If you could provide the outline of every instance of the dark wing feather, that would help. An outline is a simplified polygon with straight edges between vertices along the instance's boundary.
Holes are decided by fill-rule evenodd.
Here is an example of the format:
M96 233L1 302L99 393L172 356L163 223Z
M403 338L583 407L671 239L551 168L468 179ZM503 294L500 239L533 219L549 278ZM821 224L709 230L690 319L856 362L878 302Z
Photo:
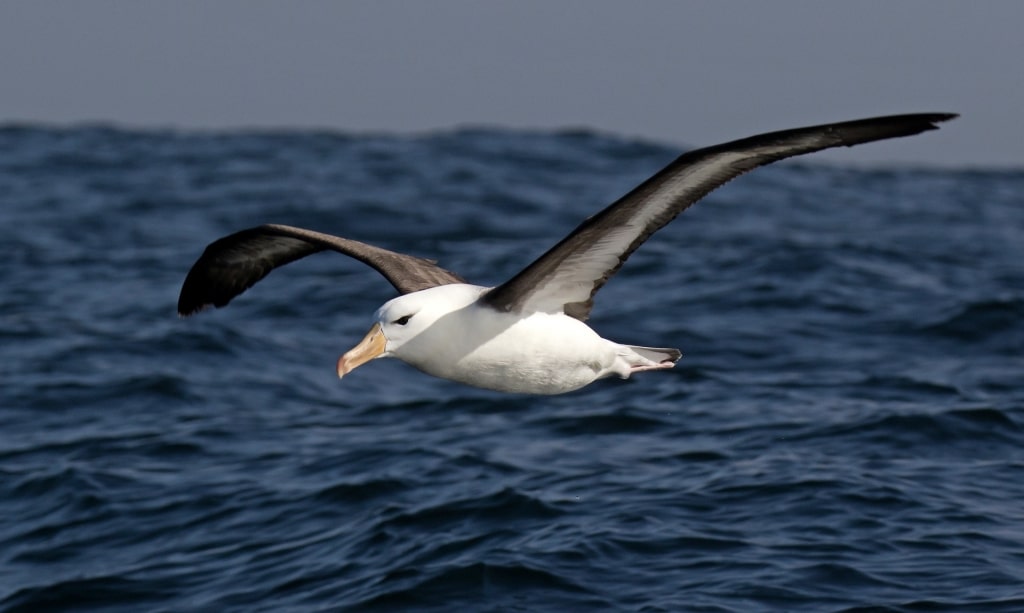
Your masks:
M178 313L186 317L211 305L222 307L278 267L320 251L333 250L360 260L378 271L402 294L408 293L440 285L465 282L459 276L438 266L431 260L398 253L356 241L291 226L268 224L238 232L211 243L192 267L183 284L178 303Z
M589 316L594 295L648 237L706 194L747 171L785 158L839 146L849 146L879 140L912 135L937 128L936 123L955 118L956 114L912 114L882 117L768 133L686 153L619 200L585 221L563 240L508 281L490 291L482 299L496 310L524 312L563 312L582 321Z

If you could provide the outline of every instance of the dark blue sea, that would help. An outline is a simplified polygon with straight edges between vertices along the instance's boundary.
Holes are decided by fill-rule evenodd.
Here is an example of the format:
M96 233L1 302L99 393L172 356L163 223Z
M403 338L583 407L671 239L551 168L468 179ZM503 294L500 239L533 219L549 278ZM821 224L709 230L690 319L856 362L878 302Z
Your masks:
M943 612L1024 612L1024 170L843 167L810 156L755 171L712 194L647 242L599 295L591 323L605 337L631 344L680 347L685 355L676 367L553 397L503 395L435 379L393 360L376 360L338 381L334 361L366 333L374 310L395 291L371 269L335 253L319 254L281 268L223 309L181 320L174 311L183 277L209 241L264 221L304 226L439 260L474 283L495 284L511 276L583 220L676 157L678 148L583 131L543 132L465 129L412 137L301 131L204 133L6 126L0 137L0 610L135 612L446 611Z

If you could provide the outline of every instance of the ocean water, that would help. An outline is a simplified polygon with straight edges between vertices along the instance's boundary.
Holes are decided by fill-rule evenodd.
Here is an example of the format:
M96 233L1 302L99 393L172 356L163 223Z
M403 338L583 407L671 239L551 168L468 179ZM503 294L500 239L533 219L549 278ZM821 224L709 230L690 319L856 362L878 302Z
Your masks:
M847 168L805 158L760 169L714 193L647 242L599 295L591 324L606 337L633 344L680 347L685 355L677 367L554 397L502 395L428 377L396 361L378 360L338 381L334 361L370 327L372 311L394 292L375 272L338 254L319 254L276 271L226 308L180 320L174 306L183 277L208 242L228 233L269 221L304 226L434 258L476 283L498 283L513 274L591 214L670 161L676 148L581 131L531 132L471 129L408 137L295 131L216 133L7 126L0 136L0 611L587 611L1024 611L1024 171Z

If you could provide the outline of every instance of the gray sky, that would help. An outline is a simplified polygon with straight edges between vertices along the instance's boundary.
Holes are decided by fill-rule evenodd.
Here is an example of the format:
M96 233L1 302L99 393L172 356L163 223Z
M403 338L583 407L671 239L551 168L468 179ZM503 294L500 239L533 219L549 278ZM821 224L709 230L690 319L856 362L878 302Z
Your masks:
M877 164L889 162L1024 167L1024 1L951 2L943 0L832 2L809 0L742 1L468 0L279 1L6 0L0 4L0 121L59 122L102 121L131 126L198 128L261 127L317 127L362 131L416 132L469 124L535 128L582 127L683 145L706 145L769 130L898 112L955 111L964 116L937 133L818 156L832 161Z

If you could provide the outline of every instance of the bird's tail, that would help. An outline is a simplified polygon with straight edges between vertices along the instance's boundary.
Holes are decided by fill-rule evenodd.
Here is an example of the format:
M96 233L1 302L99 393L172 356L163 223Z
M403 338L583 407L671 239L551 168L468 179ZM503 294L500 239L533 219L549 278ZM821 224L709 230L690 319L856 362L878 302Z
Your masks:
M657 348L637 346L627 346L628 348L645 358L659 364L673 364L680 359L682 354L680 350L673 348Z

